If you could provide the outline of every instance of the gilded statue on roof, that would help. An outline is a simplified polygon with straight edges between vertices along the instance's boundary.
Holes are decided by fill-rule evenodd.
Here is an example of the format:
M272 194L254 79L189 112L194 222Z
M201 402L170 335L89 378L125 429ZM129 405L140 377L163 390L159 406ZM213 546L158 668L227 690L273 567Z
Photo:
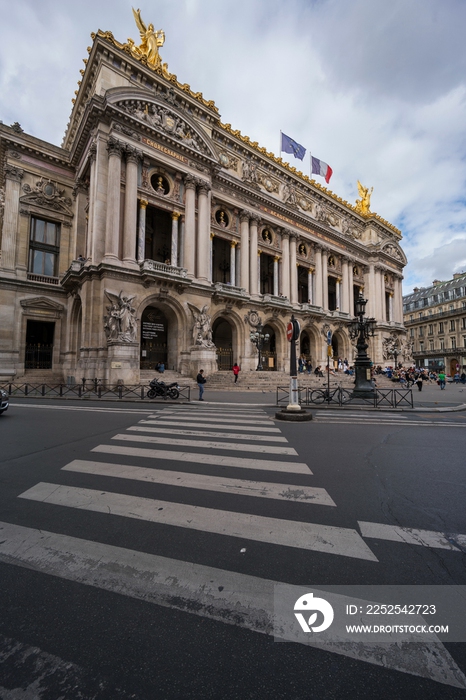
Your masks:
M154 31L154 25L150 23L147 27L141 17L140 10L133 10L133 13L135 21L140 33L142 43L137 47L133 39L127 39L133 54L138 58L145 56L149 65L156 69L159 69L163 66L159 52L159 47L163 46L165 39L165 35L163 30Z
M361 199L357 199L355 205L356 211L364 215L370 214L370 200L373 189L373 186L370 190L362 185L358 179L357 183L358 191Z

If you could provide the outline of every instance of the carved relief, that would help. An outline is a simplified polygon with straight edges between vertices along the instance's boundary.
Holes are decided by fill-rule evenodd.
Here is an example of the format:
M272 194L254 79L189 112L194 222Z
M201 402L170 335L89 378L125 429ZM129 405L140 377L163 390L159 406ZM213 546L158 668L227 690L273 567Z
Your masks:
M296 190L287 183L285 183L282 188L282 199L284 203L296 209L297 205Z
M131 343L136 341L137 320L135 315L136 311L130 304L136 296L124 297L121 290L118 296L106 290L105 291L107 298L112 304L106 307L108 315L104 316L104 328L108 344L121 343Z
M342 232L346 235L351 236L356 239L360 239L362 235L362 229L356 225L348 218L344 218L342 221Z
M41 178L32 189L29 184L24 184L22 188L26 194L19 199L22 204L33 204L72 216L72 212L69 208L72 203L71 197L65 197L65 190L59 189L57 183L48 179Z
M253 310L250 310L244 317L245 322L249 324L251 327L255 328L261 323L261 319L257 311Z
M132 116L144 122L153 128L166 133L184 145L198 151L207 153L207 149L202 141L187 122L172 112L166 107L153 104L149 106L149 104L139 101L129 103L125 101L117 104L123 110Z
M270 177L267 173L259 172L258 175L258 182L266 191L270 193L274 192L279 193L279 181L275 179Z
M188 306L192 313L194 318L193 335L193 339L194 345L197 345L205 347L215 347L212 338L211 316L207 312L207 305L204 305L202 309L199 309L188 301Z
M315 206L315 219L324 223L328 223L331 227L337 227L340 222L340 218L320 202L317 202Z
M399 248L393 244L388 244L383 248L383 252L384 252L399 261L403 261L403 256Z
M238 167L238 162L239 162L237 158L229 154L228 152L222 151L219 155L219 160L222 166L222 167L236 171Z
M252 159L247 159L242 162L242 179L246 182L252 183L253 184L257 184L257 165Z

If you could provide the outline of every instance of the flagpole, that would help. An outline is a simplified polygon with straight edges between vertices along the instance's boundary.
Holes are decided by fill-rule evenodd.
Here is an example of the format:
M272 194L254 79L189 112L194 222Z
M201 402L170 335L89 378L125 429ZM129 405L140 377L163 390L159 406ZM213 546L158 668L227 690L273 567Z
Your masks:
M278 157L281 158L282 137L282 133L280 129L280 137L279 150Z

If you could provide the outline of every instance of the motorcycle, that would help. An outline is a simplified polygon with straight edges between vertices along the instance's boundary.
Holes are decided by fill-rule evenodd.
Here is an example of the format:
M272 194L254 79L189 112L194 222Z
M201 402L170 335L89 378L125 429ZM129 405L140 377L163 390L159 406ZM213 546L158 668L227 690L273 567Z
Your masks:
M155 398L159 396L165 399L169 398L173 399L177 399L179 396L179 387L176 381L172 383L167 385L164 381L160 381L155 378L149 384L150 388L147 393L147 397L151 399Z

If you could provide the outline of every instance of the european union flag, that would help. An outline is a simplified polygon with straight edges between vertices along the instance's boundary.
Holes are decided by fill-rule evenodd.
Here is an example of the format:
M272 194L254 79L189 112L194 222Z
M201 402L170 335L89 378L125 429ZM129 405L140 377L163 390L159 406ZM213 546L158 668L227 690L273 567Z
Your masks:
M306 153L306 149L291 138L283 133L281 133L281 151L288 153L293 154L295 158L301 159L302 161Z

